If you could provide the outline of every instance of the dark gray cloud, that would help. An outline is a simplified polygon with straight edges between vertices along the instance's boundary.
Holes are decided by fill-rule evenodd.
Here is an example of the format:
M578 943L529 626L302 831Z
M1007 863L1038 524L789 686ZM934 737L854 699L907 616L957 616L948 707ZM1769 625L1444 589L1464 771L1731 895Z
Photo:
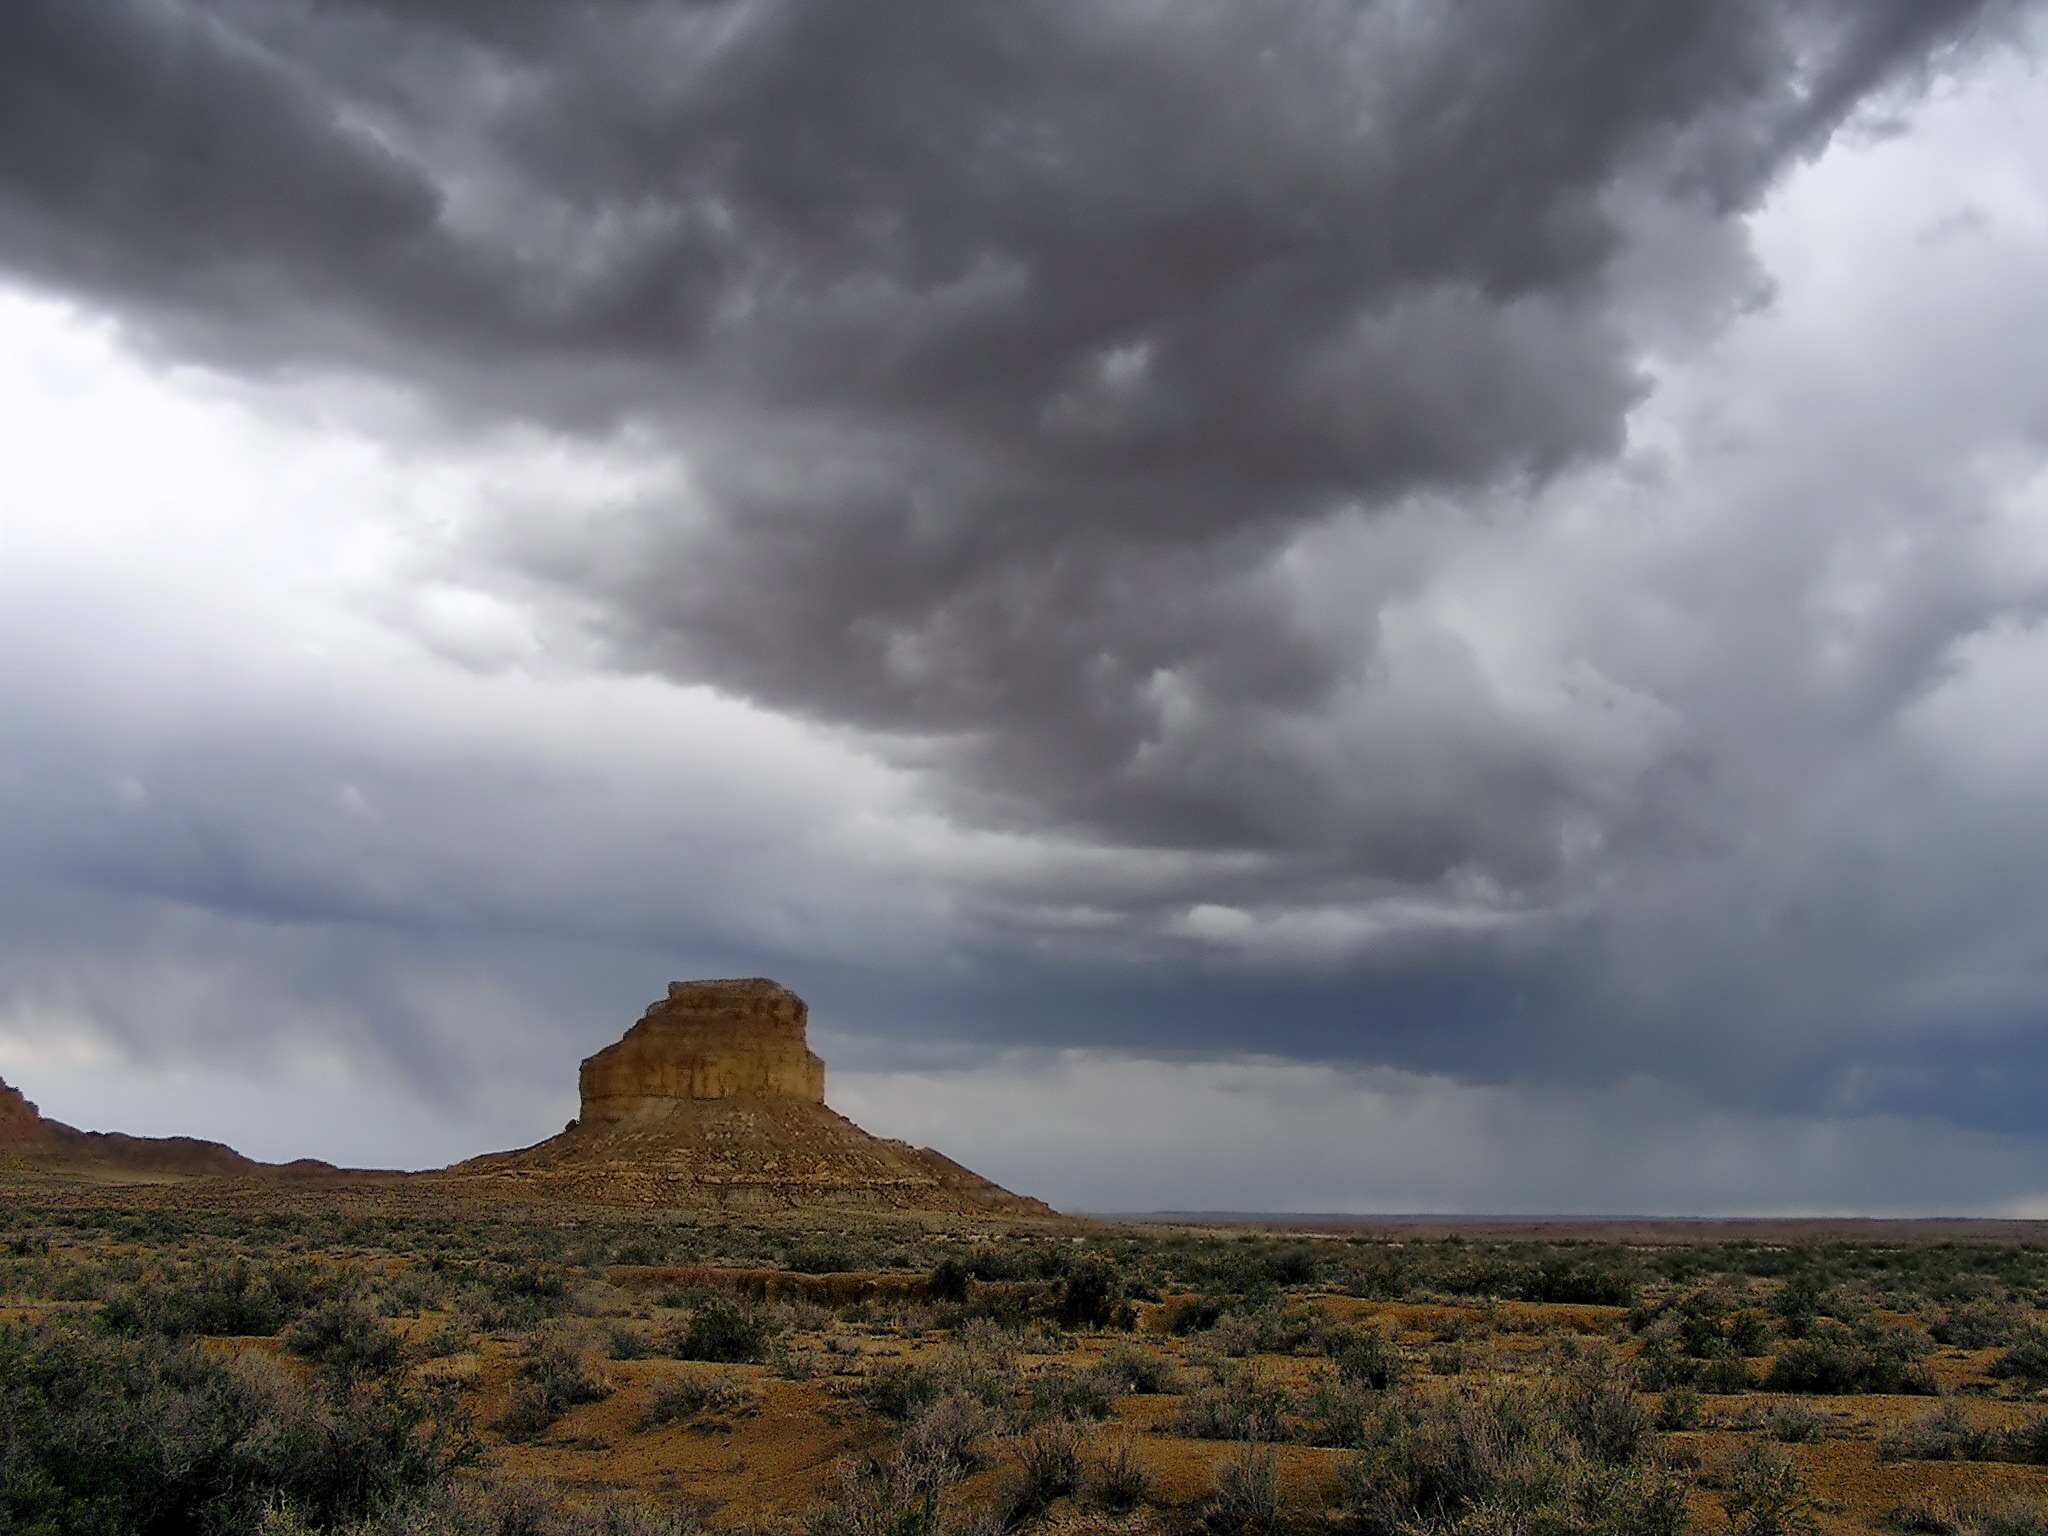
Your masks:
M1936 229L1912 294L1851 304L1857 253L1760 328L1801 236L1761 260L1751 215L1842 132L1883 133L2029 8L1951 0L1566 3L612 3L20 2L0 11L0 267L118 320L146 355L270 381L371 376L411 393L443 447L520 423L624 469L615 495L507 494L436 559L593 642L604 670L714 688L819 728L800 748L900 766L875 830L701 779L603 762L647 725L534 703L524 730L447 728L454 693L326 718L297 699L150 723L92 721L94 684L31 662L35 638L79 623L14 592L0 702L17 743L0 783L6 998L72 1004L138 1053L208 1050L286 1028L345 1040L441 1095L477 1068L466 967L527 998L503 1030L598 1039L671 972L764 969L827 992L847 1039L1005 1041L1389 1063L1466 1082L1583 1084L1667 1080L1704 1100L1790 1114L1931 1114L1987 1132L2024 1129L2048 1102L2039 794L1969 758L2002 707L1973 680L2048 608L2048 577L1992 526L2048 434L2048 377L2019 337L2048 307L2037 278L1942 265ZM731 748L740 777L791 744Z
M160 4L10 7L0 157L0 248L17 267L116 304L176 345L267 367L362 363L395 371L453 408L652 427L692 460L696 498L632 509L601 543L514 554L594 600L623 657L830 720L942 742L952 788L970 813L1142 844L1328 851L1343 867L1412 882L1473 862L1512 882L1544 879L1577 790L1542 748L1492 728L1468 742L1448 794L1376 765L1378 792L1346 795L1347 766L1299 738L1377 659L1373 625L1311 625L1270 566L1303 528L1426 493L1470 494L1612 452L1642 385L1644 328L1723 308L1755 285L1731 219L1861 101L1981 21L1981 4L1494 4L1437 11L1378 4L621 4L597 7ZM1642 246L1678 222L1709 262L1663 290Z

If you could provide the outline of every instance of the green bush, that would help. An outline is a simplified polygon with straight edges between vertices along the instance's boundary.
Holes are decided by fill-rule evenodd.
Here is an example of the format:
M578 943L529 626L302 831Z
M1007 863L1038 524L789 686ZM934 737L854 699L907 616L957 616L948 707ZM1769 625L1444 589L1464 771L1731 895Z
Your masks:
M1097 1329L1115 1326L1129 1328L1134 1320L1133 1310L1125 1300L1123 1278L1114 1265L1104 1258L1090 1255L1075 1262L1062 1280L1054 1314L1060 1327Z
M1702 1396L1699 1390L1689 1385L1682 1385L1666 1389L1658 1409L1656 1427L1664 1431L1687 1431L1699 1427L1703 1406Z
M300 1318L284 1335L285 1345L291 1352L314 1363L344 1381L389 1375L404 1365L406 1358L405 1344L395 1330L373 1314L359 1296L333 1298Z
M1270 1447L1250 1446L1218 1465L1212 1494L1202 1511L1202 1526L1214 1536L1267 1536L1282 1524L1275 1454Z
M1146 1501L1151 1492L1150 1479L1128 1438L1113 1438L1090 1469L1085 1484L1087 1495L1098 1506L1113 1513L1124 1513Z
M602 1399L610 1394L613 1387L592 1353L567 1335L551 1334L537 1341L521 1366L509 1408L499 1427L509 1437L518 1438L539 1434L574 1406Z
M1285 1389L1268 1383L1253 1366L1218 1366L1210 1383L1187 1393L1173 1422L1175 1433L1201 1439L1269 1441L1284 1438L1290 1403Z
M203 1264L164 1275L109 1294L99 1316L103 1326L122 1334L156 1333L173 1338L196 1336L274 1335L317 1295L316 1285L304 1271L281 1268L258 1269L242 1260L225 1263Z
M0 1528L36 1536L160 1536L203 1530L230 1532L252 1530L266 1507L285 1503L319 1525L362 1516L406 1492L437 1486L475 1447L431 1420L418 1398L393 1390L354 1389L320 1397L296 1387L274 1367L212 1359L192 1346L155 1337L111 1338L64 1326L0 1330Z
M728 1418L749 1416L758 1412L761 1404L760 1392L748 1384L717 1373L689 1370L658 1385L640 1414L641 1428L654 1428L705 1414Z
M1975 1461L2048 1464L2048 1416L2036 1416L2023 1424L2007 1427L1973 1427L1957 1405L1949 1402L1909 1423L1883 1434L1878 1443L1878 1460Z
M1018 1477L1007 1493L1005 1525L1020 1525L1046 1509L1053 1501L1080 1492L1084 1471L1078 1436L1069 1424L1056 1424L1034 1431L1017 1446Z
M1398 1385L1401 1375L1401 1359L1383 1331L1377 1328L1337 1328L1329 1331L1323 1342L1325 1351L1336 1365L1341 1379L1374 1390L1385 1390Z
M1615 1427L1613 1406L1582 1402L1575 1410L1559 1407L1572 1388L1535 1390L1518 1386L1445 1395L1392 1394L1345 1477L1352 1521L1372 1536L1394 1536L1419 1529L1446 1532L1514 1530L1573 1532L1587 1536L1677 1536L1685 1524L1684 1483L1652 1455L1646 1438ZM1578 1389L1603 1399L1611 1387L1605 1375Z
M2048 1382L2048 1335L2038 1330L2030 1330L2016 1341L1989 1367L1988 1374L1998 1379L2017 1379L2031 1389L2037 1389Z
M1100 1361L1095 1369L1106 1380L1114 1384L1116 1392L1149 1395L1177 1391L1176 1375L1170 1362L1140 1346L1127 1342L1119 1344Z
M2018 1307L2004 1299L1980 1297L1966 1299L1934 1313L1929 1320L1930 1333L1937 1342L1954 1347L1977 1349L2015 1344L2026 1332L2026 1314Z
M1729 1521L1731 1536L1817 1536L1820 1526L1804 1481L1786 1456L1769 1445L1753 1443L1745 1448L1723 1477L1721 1500Z
M1869 1329L1853 1332L1840 1324L1824 1320L1815 1324L1806 1337L1793 1340L1774 1360L1762 1384L1765 1390L1821 1395L1877 1393L1931 1395L1937 1390L1930 1376L1914 1361L1915 1338L1898 1329Z
M1119 1384L1114 1377L1098 1369L1079 1371L1050 1366L1031 1380L1028 1390L1030 1414L1034 1420L1051 1419L1069 1421L1104 1419L1110 1415L1114 1396L1119 1395Z
M713 1296L701 1299L693 1309L687 1324L670 1339L669 1353L678 1359L719 1363L758 1362L766 1356L774 1331L761 1313L722 1297Z

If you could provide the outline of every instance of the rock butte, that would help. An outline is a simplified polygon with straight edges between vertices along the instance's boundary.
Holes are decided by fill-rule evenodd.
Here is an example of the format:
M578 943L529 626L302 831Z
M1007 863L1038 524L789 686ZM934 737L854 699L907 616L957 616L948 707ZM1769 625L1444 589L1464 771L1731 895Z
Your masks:
M674 983L624 1036L581 1063L579 1116L561 1134L529 1148L471 1159L435 1177L487 1186L514 1180L538 1194L638 1205L786 1207L844 1206L1019 1215L1052 1215L1043 1203L1013 1194L932 1150L873 1136L825 1105L825 1065L807 1046L808 1007L795 993L764 977Z

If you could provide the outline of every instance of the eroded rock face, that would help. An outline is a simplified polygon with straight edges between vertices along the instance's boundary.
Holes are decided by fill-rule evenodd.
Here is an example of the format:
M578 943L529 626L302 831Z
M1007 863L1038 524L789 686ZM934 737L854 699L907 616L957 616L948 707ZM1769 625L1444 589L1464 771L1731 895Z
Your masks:
M38 1146L52 1139L48 1123L42 1119L36 1105L28 1101L19 1091L0 1080L0 1147Z
M673 1114L680 1104L736 1097L824 1103L824 1064L806 1045L807 1007L797 995L769 979L752 978L675 983L620 1040L581 1063L579 1123L586 1125L657 1120Z

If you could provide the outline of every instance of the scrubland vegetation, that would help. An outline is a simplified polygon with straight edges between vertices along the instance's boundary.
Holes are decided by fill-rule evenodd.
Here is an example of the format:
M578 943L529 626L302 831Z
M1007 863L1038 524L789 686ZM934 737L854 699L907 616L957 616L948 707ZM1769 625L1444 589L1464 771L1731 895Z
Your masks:
M284 1201L16 1180L0 1205L0 1530L11 1532L523 1536L722 1530L813 1536L974 1536L1087 1530L1265 1536L1321 1530L1379 1535L1807 1536L1858 1529L1946 1536L2048 1536L2048 1245L2013 1242L1534 1242L916 1222L632 1217L507 1203L454 1213L334 1195Z

